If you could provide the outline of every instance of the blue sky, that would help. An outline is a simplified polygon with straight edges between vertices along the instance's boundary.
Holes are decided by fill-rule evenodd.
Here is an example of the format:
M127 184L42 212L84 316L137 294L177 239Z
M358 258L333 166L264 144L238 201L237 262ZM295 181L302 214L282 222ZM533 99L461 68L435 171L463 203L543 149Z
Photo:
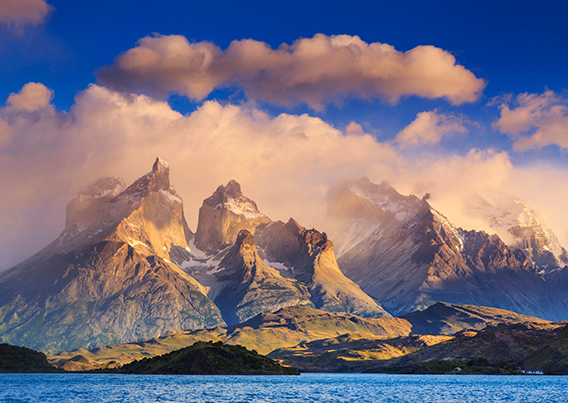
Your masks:
M273 218L286 219L288 214L305 219L325 213L324 200L341 184L365 174L375 181L389 180L404 192L431 191L433 202L460 225L475 225L453 207L466 190L492 189L518 194L540 209L548 220L557 220L562 239L568 218L559 217L568 168L565 151L568 147L567 75L568 49L568 2L488 1L315 2L305 1L267 2L114 1L0 0L0 185L15 189L11 196L0 196L0 233L11 227L18 229L0 239L0 268L9 266L47 243L63 229L65 205L84 183L102 175L118 175L129 181L145 173L157 152L172 163L172 177L186 204L186 216L194 229L197 208L216 186L235 177ZM365 44L387 44L397 49L396 58L407 67L413 50L425 45L435 52L419 60L435 69L442 57L454 56L447 71L457 77L452 83L444 82L445 72L431 79L409 68L405 77L394 83L383 77L378 82L366 78L374 66L343 73L312 60L305 63L290 50L276 55L280 45L314 39L318 33L324 43L341 34ZM150 70L130 69L126 57L137 49L163 50L177 39L193 46L214 46L219 65L202 73L215 84L197 100L183 88L189 73L181 72L166 84L155 84L175 74L170 65ZM259 59L263 67L234 67L239 59L226 51L233 41L251 39L242 55L248 56L258 43L271 51ZM331 77L328 81L314 76L303 81L300 66L307 66ZM28 2L27 12L15 9L17 3ZM212 138L226 119L228 129ZM341 55L333 53L329 58L341 65ZM303 136L313 140L313 145L297 140ZM156 39L146 47L142 38ZM284 81L301 83L286 87Z

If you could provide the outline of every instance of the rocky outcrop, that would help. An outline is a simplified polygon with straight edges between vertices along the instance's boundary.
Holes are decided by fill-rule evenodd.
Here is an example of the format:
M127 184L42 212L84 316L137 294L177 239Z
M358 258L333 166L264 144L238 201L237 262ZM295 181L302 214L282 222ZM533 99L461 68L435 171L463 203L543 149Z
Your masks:
M277 270L266 265L257 253L253 235L247 230L243 229L239 233L233 245L221 261L215 273L212 274L211 279L207 284L211 289L210 295L220 309L227 324L232 325L238 324L260 313L267 312L273 312L284 307L300 305L311 305L308 289L301 283L293 279L283 278Z
M49 352L81 347L131 341L156 336L173 329L201 328L225 324L219 310L206 295L206 289L170 261L172 251L179 249L187 250L188 229L183 216L182 200L175 191L169 179L169 166L158 158L151 171L120 192L121 181L113 179L99 181L88 194L82 194L69 205L66 228L58 239L24 262L0 274L0 336L2 340Z
M231 179L226 186L220 185L214 193L208 198L204 200L202 206L199 211L199 219L195 239L195 244L197 248L207 253L215 252L219 247L235 241L240 230L245 229L253 233L256 227L260 224L270 222L270 219L259 211L255 202L243 195L240 185L235 181Z
M337 264L332 243L325 234L313 229L306 229L291 218L286 224L280 221L262 225L257 228L255 236L258 246L264 257L269 263L280 268L283 275L296 279L307 286L311 295L311 300L316 308L331 312L348 312L363 316L390 316L382 307L360 289L358 285L344 276Z

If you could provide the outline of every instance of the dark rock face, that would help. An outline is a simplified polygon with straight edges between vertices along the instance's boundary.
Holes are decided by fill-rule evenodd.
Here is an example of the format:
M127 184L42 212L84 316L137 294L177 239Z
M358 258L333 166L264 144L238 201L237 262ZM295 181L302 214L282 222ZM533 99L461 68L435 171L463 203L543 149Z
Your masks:
M312 301L317 308L331 312L348 312L363 316L390 316L382 307L362 291L355 283L344 276L336 262L332 243L325 234L313 229L306 229L298 224L295 220L291 219L287 223L277 222L259 226L255 234L255 238L261 251L269 262L282 264L289 270L281 270L281 273L297 280L306 285L310 291Z
M199 211L199 219L195 239L195 245L201 250L207 253L215 252L219 247L235 241L240 230L245 229L253 233L256 227L260 224L270 222L270 219L259 211L255 202L243 195L240 185L232 179L226 186L220 185L212 196L204 200L203 204Z
M347 276L361 286L362 290L377 300L390 312L397 315L428 307L437 301L443 301L454 304L468 304L498 307L533 316L554 320L568 318L567 300L559 300L555 287L541 277L522 251L509 248L499 237L476 231L465 231L454 227L444 216L429 205L426 197L421 200L414 196L403 196L385 183L374 185L365 179L347 186L336 199L330 201L330 213L323 226L337 245L339 265Z
M264 312L272 312L285 307L300 305L311 305L309 292L304 285L295 280L284 278L274 268L268 267L258 255L253 236L248 230L244 229L239 232L234 244L219 264L220 271L213 275L216 285L216 294L214 301L220 309L226 322L230 325L235 325Z
M157 336L169 330L206 327L224 325L220 311L206 295L206 290L196 281L172 263L170 252L187 248L187 233L181 200L169 180L169 167L158 158L151 172L136 181L124 191L120 191L120 181L109 180L110 186L96 186L103 196L88 200L95 213L86 217L81 216L83 201L79 198L68 210L68 227L57 240L24 262L0 274L0 337L2 341L21 344L48 352L131 341Z

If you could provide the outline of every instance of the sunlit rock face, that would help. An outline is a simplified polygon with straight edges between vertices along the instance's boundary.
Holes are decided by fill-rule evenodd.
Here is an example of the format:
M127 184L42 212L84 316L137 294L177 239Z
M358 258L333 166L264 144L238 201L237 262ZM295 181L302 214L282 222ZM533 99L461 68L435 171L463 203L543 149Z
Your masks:
M337 264L332 243L325 234L313 229L306 229L291 218L286 224L280 221L262 225L257 228L255 235L259 249L269 265L273 265L280 269L281 274L295 279L306 285L310 291L312 301L316 308L332 312L343 312L354 313L361 316L390 316L382 307L360 289L358 285L344 276Z
M214 193L209 198L205 199L202 206L199 211L199 219L195 239L195 246L206 253L212 253L220 247L236 240L238 234L243 228L253 233L256 227L263 223L267 223L271 221L268 217L259 211L255 202L243 195L240 185L232 179L226 186L220 185Z
M421 199L415 196L403 196L385 182L377 186L365 178L345 187L329 204L328 215L322 226L335 244L338 263L345 275L357 283L362 290L377 300L390 312L397 315L428 307L439 300L455 304L471 304L497 307L525 314L551 319L568 318L565 308L567 302L557 300L548 283L539 275L527 257L519 250L512 250L497 236L491 236L483 232L467 231L454 227L444 216L429 205L427 196Z
M258 254L253 236L248 230L244 229L238 233L237 238L225 256L220 262L217 270L212 276L215 284L212 284L215 291L214 301L220 309L226 322L230 325L238 324L261 313L268 312L273 312L284 307L299 305L308 305L313 306L310 301L310 294L306 286L295 280L282 277L278 271L266 265Z
M169 330L207 327L225 324L219 310L206 295L206 289L171 262L173 255L179 255L180 250L189 252L187 241L192 235L185 222L182 201L169 180L169 166L158 158L149 173L141 177L126 189L121 179L111 178L100 180L80 193L68 206L66 228L57 239L37 254L11 269L0 274L0 336L3 340L51 352L58 350L137 340L160 335Z
M483 220L513 248L522 250L538 270L544 274L552 271L568 263L568 255L566 249L561 245L553 231L547 227L540 214L523 200L517 197L498 192L486 192L473 195L468 201L467 210L470 215Z

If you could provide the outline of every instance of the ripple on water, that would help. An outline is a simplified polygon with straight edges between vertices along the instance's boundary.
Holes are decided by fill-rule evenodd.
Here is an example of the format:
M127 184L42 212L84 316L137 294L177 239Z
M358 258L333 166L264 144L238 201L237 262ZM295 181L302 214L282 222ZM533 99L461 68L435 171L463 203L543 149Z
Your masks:
M84 374L0 374L0 402L101 402L267 402L418 402L492 402L567 402L568 377L549 376L481 376L354 374L304 374L300 376L183 376Z

